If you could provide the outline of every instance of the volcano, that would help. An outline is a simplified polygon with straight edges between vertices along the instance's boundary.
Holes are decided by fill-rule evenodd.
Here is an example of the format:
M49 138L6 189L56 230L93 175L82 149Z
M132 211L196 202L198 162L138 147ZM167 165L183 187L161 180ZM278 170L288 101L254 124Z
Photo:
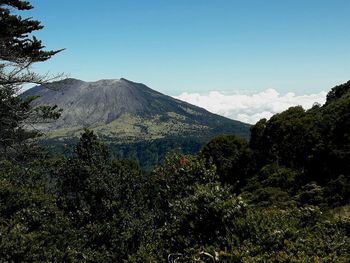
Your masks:
M156 91L141 83L136 83L126 79L108 79L90 82L69 78L42 86L36 86L23 93L21 97L38 96L33 102L33 106L46 105L56 105L63 110L61 117L56 121L36 127L42 130L51 138L66 137L77 137L84 128L92 129L100 136L117 139L123 142L146 140L151 140L173 136L211 137L223 134L233 134L243 137L249 137L249 125L238 121L233 120L211 113L204 109L173 98Z

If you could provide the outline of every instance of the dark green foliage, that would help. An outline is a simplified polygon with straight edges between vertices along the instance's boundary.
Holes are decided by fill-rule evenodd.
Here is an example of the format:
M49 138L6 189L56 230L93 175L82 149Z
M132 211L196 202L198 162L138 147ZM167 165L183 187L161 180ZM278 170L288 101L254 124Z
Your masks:
M73 228L68 219L60 209L56 206L56 197L45 192L44 181L34 180L37 177L35 169L31 170L10 162L1 162L0 167L0 257L3 261L13 262L42 262L55 261L59 259L75 262L82 258L81 245L81 240L78 232Z
M238 260L232 262L338 262L346 262L348 257L349 249L349 237L344 224L350 224L341 220L335 220L331 222L322 217L322 212L316 207L310 206L299 208L289 208L281 210L272 207L260 209L249 209L245 217L239 220L237 223L236 233L238 233L240 242L237 246L233 246L231 252Z
M110 151L110 155L116 157L116 158L131 159L136 161L144 172L149 172L164 161L166 156L170 152L178 152L184 154L196 154L207 141L200 138L175 136L173 137L167 137L148 141L142 141L131 143L124 143L116 142L110 138L102 137L101 140L103 140ZM72 153L72 146L79 142L74 137L69 139L60 140L52 139L45 139L40 141L39 143L53 154L63 154L68 155Z
M173 151L180 152L184 154L194 154L198 152L202 146L206 143L205 139L190 137L173 136L175 137L167 137L150 141L143 141L132 143L128 143L114 144L113 141L110 145L111 151L113 154L122 158L127 158L136 160L144 171L148 172L164 161L167 154Z
M329 181L325 187L324 188L324 197L328 203L330 205L339 206L343 205L350 204L350 177L348 176L341 175L337 178Z
M45 51L41 41L34 37L29 37L33 32L42 29L40 22L29 18L24 18L14 13L18 11L30 10L32 7L29 2L16 0L8 0L4 1L0 1L0 128L0 159L9 158L21 162L32 147L31 141L40 134L33 129L27 130L31 125L59 117L60 111L53 107L46 107L44 106L33 109L30 104L34 98L33 97L23 100L18 97L18 92L22 85L28 83L43 83L48 79L44 76L40 76L30 70L33 63L44 61L48 59L59 51Z
M256 147L259 160L263 159L264 162L274 162L291 168L295 168L306 165L313 153L313 146L320 138L319 132L317 129L315 121L315 116L307 113L300 107L293 107L284 112L274 115L264 126L262 123L257 123L258 127L252 128L252 147ZM259 127L263 126L263 130Z
M60 51L45 51L44 52L42 42L35 37L30 38L29 35L34 31L42 29L43 27L40 22L35 20L22 18L21 16L12 14L14 8L21 11L25 10L29 10L33 8L29 2L17 0L1 0L0 3L0 58L3 61L9 61L17 63L23 63L43 61L47 60ZM15 83L16 79L6 83L7 84ZM0 84L4 84L5 79L1 79Z
M82 134L78 144L76 145L74 153L76 154L78 159L89 164L105 164L109 157L109 151L107 147L97 139L97 137L93 132L93 131L85 129L84 133Z
M327 99L326 104L328 104L340 98L344 95L349 92L350 88L350 81L347 81L349 82L337 86L331 89L331 90L327 95Z
M31 108L30 104L34 98L28 98L24 101L18 97L11 94L12 90L0 87L0 153L2 153L0 159L9 158L19 162L27 159L38 151L38 147L32 141L41 134L41 133L33 129L28 130L27 127L35 123L43 122L58 118L60 114L60 110L50 106L43 106L35 108Z
M94 262L116 262L126 258L138 245L141 234L141 226L146 223L146 214L149 203L145 189L147 185L146 178L142 176L139 167L135 162L127 160L109 160L108 151L105 145L98 141L96 135L91 131L85 130L71 157L62 159L57 163L52 176L55 180L58 197L58 207L63 210L65 214L76 228L88 237L83 249L92 252L87 256Z
M11 156L16 159L16 153L22 151L22 149L14 148L14 145L19 145L17 143L32 137L32 134L25 131L20 125L28 116L30 109L28 103L24 102L17 97L13 96L12 91L4 88L0 88L0 128L1 126L0 135L0 152L3 153L3 156Z
M144 254L146 252L161 261L169 254L173 255L187 253L186 250L191 247L196 248L209 245L215 245L222 247L226 244L224 236L227 232L226 224L233 219L235 214L240 214L244 209L244 203L232 193L230 187L221 185L214 166L207 167L204 160L197 157L176 155L176 153L168 156L164 163L151 174L152 186L151 190L154 194L149 197L152 199L152 209L154 216L154 228L148 233L152 243L159 249L157 251L153 246L141 247ZM142 256L138 254L133 257L138 258Z
M295 194L299 187L301 183L303 177L302 173L292 169L272 163L273 164L268 164L260 169L255 175L250 178L244 188L244 190L249 191L253 191L260 188L269 187L273 187L277 188L282 189L290 194Z
M201 152L201 156L207 160L212 162L216 167L222 183L227 183L233 185L237 188L240 186L244 185L249 168L246 164L250 162L252 153L248 147L248 143L245 139L230 135L226 136L221 136L214 139L204 146Z
M311 182L301 187L296 196L296 199L300 202L304 204L318 205L322 204L323 201L324 203L323 192L323 188L316 183L315 182Z
M345 84L335 88L343 87L343 95L336 99L329 100L321 109L323 117L323 122L319 124L322 130L325 142L323 147L326 149L326 153L322 157L323 165L321 165L321 172L326 176L335 179L340 175L350 176L350 124L350 96L349 83Z
M302 174L296 186L300 186L309 182L314 181L322 186L342 175L348 178L350 169L350 153L349 149L350 141L350 137L349 133L350 127L350 92L347 83L336 87L329 93L327 103L321 107L317 105L305 112L301 107L295 107L274 116L269 121L263 120L252 127L250 146L254 151L255 158L258 164L257 169L261 169L265 164L274 163L292 169Z

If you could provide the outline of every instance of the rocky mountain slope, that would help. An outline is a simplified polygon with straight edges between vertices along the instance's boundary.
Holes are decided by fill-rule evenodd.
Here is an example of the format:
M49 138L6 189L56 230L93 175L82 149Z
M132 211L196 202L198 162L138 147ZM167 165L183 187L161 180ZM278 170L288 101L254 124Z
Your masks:
M228 119L187 103L162 94L150 88L143 84L137 83L121 78L122 79L101 80L94 82L87 82L75 79L67 79L53 83L46 87L37 86L24 92L21 96L40 96L34 101L34 105L56 105L64 110L61 117L53 123L42 125L38 128L46 131L50 138L78 137L84 127L92 129L101 136L111 138L117 138L122 142L159 139L169 136L184 136L207 137L230 133L245 137L249 137L249 125L244 123Z

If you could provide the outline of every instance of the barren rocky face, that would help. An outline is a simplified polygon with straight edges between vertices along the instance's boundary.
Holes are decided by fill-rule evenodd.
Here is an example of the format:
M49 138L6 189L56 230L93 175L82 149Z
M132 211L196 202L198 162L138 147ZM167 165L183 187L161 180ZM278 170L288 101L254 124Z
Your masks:
M67 79L51 84L47 87L37 86L27 91L20 96L40 96L34 101L34 105L56 105L64 110L60 119L53 123L40 127L41 129L48 130L53 137L62 137L76 135L84 128L93 128L97 133L110 137L117 137L131 140L160 138L169 135L184 135L189 134L194 135L215 134L232 133L246 137L249 133L249 125L213 114L203 109L165 95L151 89L143 84L137 83L121 78L122 79L101 80L94 82L86 82L75 79Z

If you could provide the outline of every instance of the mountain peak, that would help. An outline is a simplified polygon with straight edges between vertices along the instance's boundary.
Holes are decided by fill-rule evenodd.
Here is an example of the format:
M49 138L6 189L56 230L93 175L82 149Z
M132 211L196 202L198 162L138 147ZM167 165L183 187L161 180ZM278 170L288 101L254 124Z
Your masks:
M142 83L137 83L132 81L125 78L121 78L117 79L118 78L114 79L102 79L95 81L94 81L88 83L102 85L109 85L118 84L122 85L127 83L130 84L140 84Z
M60 81L67 82L84 82L82 80L74 78L66 78Z

